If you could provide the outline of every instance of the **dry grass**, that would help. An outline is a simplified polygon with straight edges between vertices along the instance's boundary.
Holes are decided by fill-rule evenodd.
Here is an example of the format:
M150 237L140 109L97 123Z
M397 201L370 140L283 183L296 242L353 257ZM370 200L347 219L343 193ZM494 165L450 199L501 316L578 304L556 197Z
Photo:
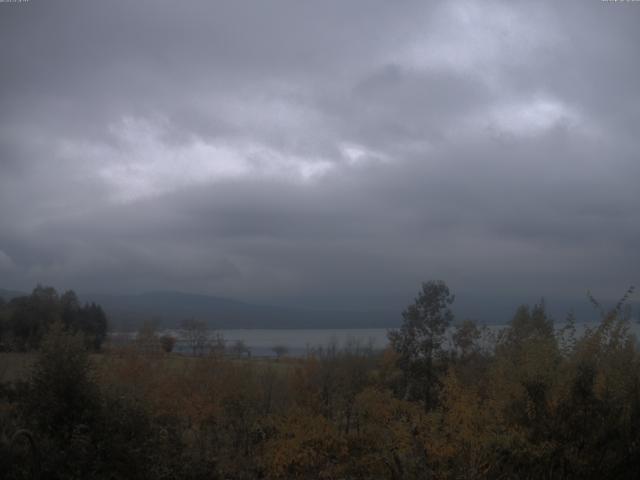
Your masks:
M0 383L28 380L30 370L36 359L37 353L0 352ZM295 358L279 358L256 358L227 359L233 363L239 365L250 365L257 368L259 373L262 369L273 369L283 373L288 372L300 364L301 359ZM155 356L146 357L146 361L153 363L168 371L179 371L201 361L207 357L193 357L176 354L163 354ZM109 364L109 360L117 362L119 355L113 352L101 354L92 354L91 357L98 369Z

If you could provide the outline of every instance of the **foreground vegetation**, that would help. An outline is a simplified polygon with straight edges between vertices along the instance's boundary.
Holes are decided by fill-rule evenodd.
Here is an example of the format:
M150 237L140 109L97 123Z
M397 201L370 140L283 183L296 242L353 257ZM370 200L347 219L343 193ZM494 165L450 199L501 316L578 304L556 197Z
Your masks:
M15 375L0 387L0 478L120 479L485 479L635 478L640 468L640 354L623 301L610 311L602 311L601 324L578 335L572 318L561 329L555 328L543 305L519 307L510 325L496 336L467 321L457 325L451 338L446 331L454 319L450 310L453 297L443 282L424 283L415 303L405 310L402 328L390 333L390 346L384 353L354 345L344 349L319 349L302 359L252 360L230 358L217 348L205 355L186 359L139 343L106 351L99 356L89 354L92 345L81 330L54 319L41 339L37 355L22 380Z

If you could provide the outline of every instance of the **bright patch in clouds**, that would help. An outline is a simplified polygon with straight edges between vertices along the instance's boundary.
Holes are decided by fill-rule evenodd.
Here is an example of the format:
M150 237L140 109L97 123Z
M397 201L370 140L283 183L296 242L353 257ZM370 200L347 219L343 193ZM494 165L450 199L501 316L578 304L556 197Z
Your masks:
M303 157L286 152L279 151L267 145L251 140L233 140L209 142L194 136L184 143L168 143L163 140L169 132L170 124L163 120L152 121L128 117L108 128L114 140L113 144L96 144L65 142L59 150L60 157L89 163L96 167L98 177L110 186L113 193L112 200L120 202L128 202L144 197L158 195L194 185L247 177L283 178L292 181L310 181L325 174L334 167L334 163L327 159L310 156Z
M552 19L541 9L530 11L526 9L517 9L507 3L479 2L443 2L437 12L427 20L423 31L410 42L402 55L403 62L418 69L442 69L464 73L472 72L499 89L498 73L504 65L525 63L535 50L557 44L561 39L557 31L552 28Z
M376 152L362 145L353 143L342 143L339 148L341 154L346 161L348 165L354 166L361 165L368 162L375 161L384 161L388 160L387 156L379 152Z
M577 124L579 119L577 114L566 105L558 101L546 98L537 98L533 100L517 102L497 107L489 114L489 127L498 131L519 136L525 136L536 135L559 125L572 126Z

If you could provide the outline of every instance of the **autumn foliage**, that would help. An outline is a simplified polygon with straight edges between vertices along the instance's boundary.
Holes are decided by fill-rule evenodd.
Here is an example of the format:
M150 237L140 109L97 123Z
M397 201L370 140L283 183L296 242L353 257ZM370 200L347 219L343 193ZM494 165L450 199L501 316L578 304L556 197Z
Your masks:
M550 320L543 304L518 309L510 325L499 332L460 322L451 337L443 336L440 323L435 329L420 327L419 321L449 322L449 314L431 310L423 317L410 310L411 332L423 332L422 337L399 339L395 344L407 347L379 352L358 344L312 351L306 358L249 359L213 354L193 358L133 347L90 357L77 334L66 333L60 324L45 337L39 359L28 382L2 386L0 409L4 439L0 444L1 478L26 478L36 457L44 478L187 479L503 479L635 478L640 467L640 354L636 338L630 332L630 316L620 307L604 313L599 324L583 330L571 319L561 327ZM37 442L38 456L16 453L7 440L19 428L30 430ZM416 354L411 345L426 349L429 358ZM429 331L438 334L437 342L430 342Z

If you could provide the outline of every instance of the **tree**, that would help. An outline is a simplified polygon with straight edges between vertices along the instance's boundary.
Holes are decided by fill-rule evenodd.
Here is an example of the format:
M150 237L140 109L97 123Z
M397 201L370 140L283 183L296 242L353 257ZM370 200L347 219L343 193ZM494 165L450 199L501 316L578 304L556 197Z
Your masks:
M557 341L555 335L553 320L547 315L544 300L530 308L527 304L519 306L514 315L507 328L501 332L498 341L498 353L511 355L516 361L519 356L528 349L540 350L540 345L544 345L555 350L557 347Z
M332 423L324 417L311 411L296 408L277 418L274 423L274 436L266 442L264 458L268 478L281 479L345 478L343 470L348 458L348 449L344 438Z
M234 342L234 343L231 348L231 352L238 357L242 357L246 353L249 357L251 354L250 349L248 348L243 340L239 339Z
M420 398L424 403L425 409L430 410L435 405L435 388L437 381L437 372L441 370L445 355L443 347L446 332L453 319L453 313L449 307L453 302L455 298L444 281L430 281L424 283L415 302L407 307L402 314L404 320L400 329L389 331L388 336L391 345L398 355L398 364L405 374L405 398Z
M59 297L55 289L38 285L29 296L14 297L9 303L12 312L9 321L9 328L18 348L22 350L30 350L38 348L42 338L52 324L60 319L60 304Z
M55 322L44 337L28 384L20 395L18 407L23 423L33 434L38 446L38 456L42 467L40 476L12 476L7 478L73 479L88 478L159 478L158 474L154 471L166 450L162 450L163 438L151 423L146 411L133 397L124 395L116 390L102 389L98 383L98 372L91 360L84 336L79 332L74 333L66 330L61 322Z
M161 346L160 338L157 333L157 322L153 320L145 320L138 330L136 337L136 347L142 352L146 354L155 354L159 353Z
M0 352L7 348L6 343L6 333L8 325L7 326L9 315L6 303L2 297L0 297Z
M225 352L226 348L226 343L223 334L219 332L215 332L215 333L212 337L210 352L212 354L215 356L223 356Z
M161 336L159 340L160 342L161 347L165 353L171 353L173 350L176 342L176 338L175 337L171 335L166 334Z
M288 354L289 350L285 345L276 345L272 347L272 351L275 353L277 358L279 359L284 356Z
M107 318L101 306L94 303L91 303L81 308L81 322L79 330L85 334L88 344L92 349L96 350L100 349L107 336L108 323Z
M37 349L40 344L42 337L53 323L61 321L64 328L70 332L79 332L84 335L87 346L95 350L99 350L107 335L107 317L100 306L93 303L81 306L75 291L69 290L60 297L54 288L38 285L29 296L15 297L8 305L7 327L18 349L23 350Z
M81 308L79 300L76 294L73 290L68 290L60 297L61 313L61 319L66 329L78 329L78 325L80 322L80 312Z
M456 326L452 336L453 343L461 359L466 359L478 348L477 343L481 335L481 331L473 321L468 319Z
M209 335L208 329L206 323L192 317L184 319L181 323L182 335L184 340L191 349L194 356L203 354L208 343Z
M38 358L35 364L29 386L29 394L24 398L25 417L35 421L39 431L61 439L69 439L75 427L79 424L89 425L95 417L99 401L99 393L93 377L94 373L82 335L78 333L73 334L66 331L60 322L55 322L43 339Z
M66 329L72 332L80 332L84 334L87 346L94 350L99 350L107 335L107 319L102 307L94 303L86 304L82 306L76 294L73 290L69 290L60 296L60 303L61 319Z

